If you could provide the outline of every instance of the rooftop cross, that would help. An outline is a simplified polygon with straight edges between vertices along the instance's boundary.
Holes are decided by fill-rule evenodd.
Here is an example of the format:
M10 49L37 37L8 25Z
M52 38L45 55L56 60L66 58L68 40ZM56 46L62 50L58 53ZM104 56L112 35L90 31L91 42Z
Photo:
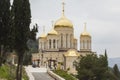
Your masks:
M45 26L43 26L43 33L45 33Z
M65 4L64 0L62 2L62 8L63 6L62 10L62 14L64 17L64 8Z
M52 21L52 28L54 28L54 21L52 19L51 23Z
M87 23L85 21L84 26L84 30L86 33L86 25Z

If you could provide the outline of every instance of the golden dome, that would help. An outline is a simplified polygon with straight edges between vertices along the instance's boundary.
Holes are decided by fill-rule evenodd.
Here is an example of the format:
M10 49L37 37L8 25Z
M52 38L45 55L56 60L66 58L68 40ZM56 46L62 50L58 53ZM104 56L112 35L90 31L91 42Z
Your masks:
M81 33L81 36L91 36L86 30L86 23L84 23L84 32Z
M41 38L46 38L46 34L43 33L40 37Z
M52 29L48 34L49 35L57 35L58 34L56 30Z
M81 36L89 36L91 35L87 32L85 30L82 34L81 32Z
M58 27L66 27L73 28L73 26L72 22L63 15L60 19L57 20L55 24L55 28Z
M73 49L70 49L70 51L69 49L67 53L65 53L65 56L79 56L81 54L77 53L77 51Z
M62 17L56 21L54 29L55 28L60 27L64 27L73 28L73 25L71 21L65 17L64 12L64 7L65 3L63 1L62 4Z

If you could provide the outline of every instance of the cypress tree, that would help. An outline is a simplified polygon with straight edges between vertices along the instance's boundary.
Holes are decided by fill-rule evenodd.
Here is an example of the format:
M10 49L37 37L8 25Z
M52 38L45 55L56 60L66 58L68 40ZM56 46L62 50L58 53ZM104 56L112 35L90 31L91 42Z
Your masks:
M113 68L113 72L118 79L120 79L120 72L116 63Z
M14 0L13 4L14 16L14 20L15 34L15 43L14 48L17 54L18 58L18 63L16 73L16 78L17 80L21 80L22 78L22 69L23 61L23 57L25 53L28 49L27 44L28 38L29 40L30 30L29 26L31 21L30 17L31 19L30 5L29 0Z
M5 59L5 55L7 54L5 54L8 49L9 45L9 38L10 34L9 36L10 24L10 0L0 0L0 67Z

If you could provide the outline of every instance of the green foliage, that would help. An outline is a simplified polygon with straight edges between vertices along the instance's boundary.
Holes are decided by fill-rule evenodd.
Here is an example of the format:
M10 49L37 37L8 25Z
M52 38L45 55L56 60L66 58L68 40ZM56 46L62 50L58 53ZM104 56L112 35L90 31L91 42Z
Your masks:
M101 55L99 57L95 54L88 54L90 55L82 56L80 57L78 62L76 62L75 67L76 65L76 69L78 72L77 78L80 80L107 80L107 76L108 66L107 56Z
M31 65L33 63L31 62L32 54L29 52L28 52L24 54L23 65L28 66L26 65Z
M8 66L3 66L1 67L0 68L0 79L3 78L9 78L9 71L8 73L9 69Z
M18 54L18 55L22 55L21 52L23 52L23 53L27 50L28 50L27 44L28 38L29 40L30 31L29 24L30 26L31 18L30 20L31 16L30 7L29 0L14 0L13 4L14 16L14 20L15 34L15 47L14 47ZM19 52L21 53L18 53Z
M108 76L110 80L120 80L120 72L116 63L113 68L109 68L109 73L108 74L110 75Z
M61 70L54 70L53 72L62 77L66 80L77 80L77 79L73 77L73 76L69 74L65 71Z
M10 22L10 0L1 0L0 3L0 47L2 45L7 46L8 44L9 31L10 27L9 28Z
M35 42L36 40L36 32L38 32L38 25L36 23L33 27L33 28L30 32L30 39L34 40Z
M116 63L113 68L113 73L114 73L116 77L120 79L120 72Z
M29 40L30 32L30 28L29 28L31 20L31 16L30 5L29 0L15 0L13 1L13 5L12 9L13 7L14 17L14 26L15 34L15 38L14 43L15 41L14 48L17 54L18 58L18 63L16 76L16 80L21 80L22 76L22 69L23 61L23 57L26 51L28 51L27 41Z
M29 39L27 43L29 50L30 53L37 53L38 51L38 41L36 40Z
M31 61L32 53L37 53L38 51L38 42L35 40L29 39L27 43L29 51L24 54L24 55L23 65L29 65L33 63Z
M2 65L4 66L0 67L0 79L13 80L15 79L16 67L17 66L11 65ZM24 67L23 69L23 74L22 72L23 76L23 79L25 80L29 80L29 79L26 73Z
M6 54L6 53L8 50L10 46L9 44L10 30L10 20L11 22L10 15L10 0L0 0L0 67L1 65L1 64L5 62Z

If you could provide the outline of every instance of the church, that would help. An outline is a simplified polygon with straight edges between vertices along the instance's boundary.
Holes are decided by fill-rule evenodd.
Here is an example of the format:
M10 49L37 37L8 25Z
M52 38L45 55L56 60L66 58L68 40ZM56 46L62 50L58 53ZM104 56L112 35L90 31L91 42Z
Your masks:
M72 22L65 16L64 11L64 1L63 3L62 14L60 18L52 25L53 29L52 27L51 31L46 34L45 33L44 31L43 34L40 35L38 39L39 43L39 53L34 53L32 56L33 63L34 62L38 61L38 62L41 66L45 66L52 69L54 68L55 69L60 68L66 70L70 70L67 72L72 73L76 73L75 66L73 65L74 61L76 61L79 56L81 55L86 56L84 55L89 54L96 53L92 51L92 39L91 35L87 32L86 28L86 24L84 24L84 31L80 33L80 42L79 40L80 44L80 48L78 51L77 43L78 45L77 41L78 42L76 38L74 36L74 27Z

